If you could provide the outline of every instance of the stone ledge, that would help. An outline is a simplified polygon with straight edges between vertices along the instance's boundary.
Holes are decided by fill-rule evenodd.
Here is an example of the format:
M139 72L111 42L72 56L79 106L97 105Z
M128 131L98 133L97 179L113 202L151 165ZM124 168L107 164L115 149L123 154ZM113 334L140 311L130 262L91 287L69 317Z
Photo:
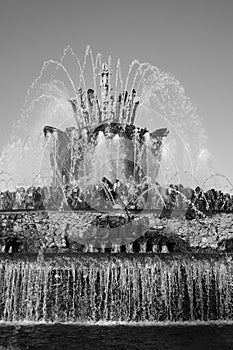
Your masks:
M160 219L157 214L149 213L134 215L131 223L130 230L127 224L129 219L126 214L119 213L114 215L110 215L106 213L82 212L57 212L40 212L0 213L0 242L2 251L37 252L41 250L49 252L62 251L75 251L82 250L84 245L89 241L93 239L93 245L99 227L103 235L105 233L110 234L110 239L114 241L114 228L118 227L122 231L122 235L127 235L127 242L134 241L138 244L162 244L173 245L173 249L181 249L181 251L233 251L233 213L221 213L201 219L187 220L183 217L173 217L169 219Z

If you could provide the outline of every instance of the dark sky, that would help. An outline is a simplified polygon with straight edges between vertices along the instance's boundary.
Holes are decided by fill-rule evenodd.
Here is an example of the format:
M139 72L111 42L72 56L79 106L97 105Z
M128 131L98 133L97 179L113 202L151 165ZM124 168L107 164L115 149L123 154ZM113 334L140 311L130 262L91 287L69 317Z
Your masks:
M232 113L233 99L233 0L158 0L116 0L89 0L85 1L75 0L57 1L11 0L0 0L0 39L1 59L0 70L1 132L0 147L6 143L14 121L19 117L27 89L38 74L44 61L51 58L58 61L64 49L69 43L79 55L83 57L86 45L90 45L95 53L100 52L106 56L110 54L115 58L121 57L122 65L127 65L136 57L141 61L146 61L174 75L181 83L203 120L208 137L208 145L216 161L217 171L224 174L233 181L233 168L231 152L233 151L233 117Z

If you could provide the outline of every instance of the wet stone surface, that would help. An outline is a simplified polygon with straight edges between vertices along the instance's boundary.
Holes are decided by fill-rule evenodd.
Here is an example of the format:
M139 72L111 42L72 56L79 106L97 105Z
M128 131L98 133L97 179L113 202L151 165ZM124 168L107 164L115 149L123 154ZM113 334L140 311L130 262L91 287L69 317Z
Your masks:
M199 219L187 220L183 217L175 217L168 219L165 218L161 219L158 214L151 213L134 215L129 216L125 213L117 213L77 212L28 212L5 214L0 214L0 243L2 252L63 252L90 251L93 247L93 251L107 251L112 249L116 252L130 251L128 245L132 244L131 251L138 252L183 252L188 251L199 252L225 251L230 253L233 249L233 215L223 213ZM114 244L119 247L113 248Z

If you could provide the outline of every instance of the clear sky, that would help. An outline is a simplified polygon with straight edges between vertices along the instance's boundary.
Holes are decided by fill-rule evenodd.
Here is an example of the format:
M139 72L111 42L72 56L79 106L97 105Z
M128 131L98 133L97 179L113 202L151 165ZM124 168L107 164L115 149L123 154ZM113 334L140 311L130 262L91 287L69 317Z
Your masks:
M208 138L208 144L216 163L216 171L225 175L233 182L233 164L232 160L233 142L233 116L232 112L233 100L233 1L229 0L123 0L91 0L87 1L75 0L0 0L0 90L1 112L0 117L1 133L0 146L2 147L7 141L13 122L19 117L27 89L38 74L44 61L51 58L58 61L68 43L83 58L86 45L90 45L95 53L100 52L106 56L110 54L115 58L121 57L122 65L127 65L135 58L149 62L165 71L172 73L181 83L202 118Z

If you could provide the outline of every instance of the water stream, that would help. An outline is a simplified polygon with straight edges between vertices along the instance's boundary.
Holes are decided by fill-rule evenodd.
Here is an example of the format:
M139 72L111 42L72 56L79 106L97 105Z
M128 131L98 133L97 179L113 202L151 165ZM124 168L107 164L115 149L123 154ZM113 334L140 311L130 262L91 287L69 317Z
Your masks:
M25 257L18 255L12 259L2 254L0 265L0 317L1 321L60 322L136 322L145 321L149 322L231 320L233 311L233 264L231 256L223 255L219 256L159 254L117 254L85 253L77 255L62 255L39 257L32 255Z

